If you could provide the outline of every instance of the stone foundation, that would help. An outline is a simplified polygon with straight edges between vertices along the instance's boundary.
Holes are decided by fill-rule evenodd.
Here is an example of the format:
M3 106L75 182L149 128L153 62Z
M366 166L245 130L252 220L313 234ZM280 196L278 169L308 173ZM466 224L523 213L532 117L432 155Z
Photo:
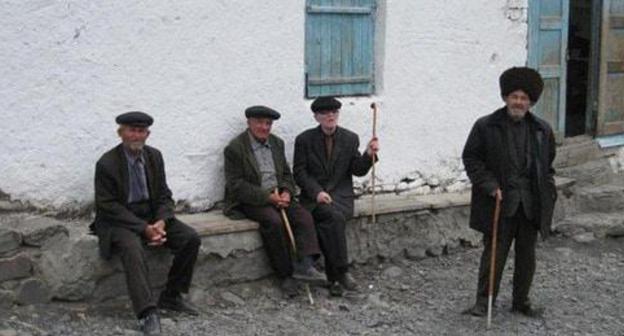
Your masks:
M89 234L87 221L63 221L31 214L0 214L0 301L3 305L45 302L52 300L94 302L106 301L126 295L124 273L117 257L107 262L99 257L97 238ZM479 246L481 235L468 228L469 204L469 193L449 193L436 195L416 196L379 195L376 201L376 224L372 223L370 212L370 199L364 198L356 201L356 216L346 225L350 258L352 262L363 263L374 258L403 258L418 259L452 252L462 246ZM193 292L200 292L211 287L255 280L268 276L272 273L255 223L247 220L233 221L216 212L178 216L181 220L196 228L203 238L193 283ZM148 257L154 288L160 288L164 285L168 268L172 259L167 250L148 248ZM570 193L571 181L560 181L560 198ZM565 209L557 209L558 217L565 214Z

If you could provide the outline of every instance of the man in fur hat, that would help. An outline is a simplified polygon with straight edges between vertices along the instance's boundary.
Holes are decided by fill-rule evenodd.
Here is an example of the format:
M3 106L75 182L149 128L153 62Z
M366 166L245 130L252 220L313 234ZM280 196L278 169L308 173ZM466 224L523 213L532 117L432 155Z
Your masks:
M470 133L463 151L462 158L467 173L472 183L472 197L470 227L483 233L484 250L480 262L476 303L464 313L483 317L487 312L488 288L493 216L496 197L502 200L497 242L494 292L492 297L496 298L502 273L511 244L514 240L515 258L512 311L531 317L542 317L543 310L532 306L529 300L529 293L535 269L535 248L538 231L544 238L549 234L556 195L552 163L555 156L555 143L552 128L544 121L528 111L539 100L543 87L543 80L537 71L526 67L514 67L505 71L500 77L501 94L506 106L477 120Z

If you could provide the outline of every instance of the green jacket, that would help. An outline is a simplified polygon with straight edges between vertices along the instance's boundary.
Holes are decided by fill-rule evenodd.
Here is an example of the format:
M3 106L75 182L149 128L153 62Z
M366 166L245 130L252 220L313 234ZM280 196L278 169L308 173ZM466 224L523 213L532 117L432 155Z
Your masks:
M270 192L261 188L261 177L255 157L252 151L252 148L247 129L237 136L225 147L224 152L225 161L224 166L225 178L226 178L224 206L224 214L229 217L235 219L240 219L245 217L238 207L242 204L257 206L270 205L269 198ZM268 140L272 151L278 185L279 190L288 190L294 200L295 185L292 173L285 156L284 141L278 137L271 134Z

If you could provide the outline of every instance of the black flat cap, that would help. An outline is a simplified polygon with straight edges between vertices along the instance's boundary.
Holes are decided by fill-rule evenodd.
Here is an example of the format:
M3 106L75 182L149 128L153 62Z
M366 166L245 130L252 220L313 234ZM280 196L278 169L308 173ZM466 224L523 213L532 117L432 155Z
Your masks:
M281 115L276 111L268 107L260 105L258 105L249 107L245 110L245 116L248 118L269 118L275 120L279 119Z
M327 110L331 111L340 109L342 104L338 100L333 97L319 97L315 99L311 105L311 110L316 113L317 112Z
M120 115L116 117L116 122L120 125L126 125L138 127L150 127L153 123L153 118L147 114L143 112L137 111L130 111L132 112L127 112Z
M502 73L499 80L501 92L501 96L505 97L517 90L521 90L527 94L533 103L537 102L542 92L544 83L540 74L534 69L526 67L512 67Z

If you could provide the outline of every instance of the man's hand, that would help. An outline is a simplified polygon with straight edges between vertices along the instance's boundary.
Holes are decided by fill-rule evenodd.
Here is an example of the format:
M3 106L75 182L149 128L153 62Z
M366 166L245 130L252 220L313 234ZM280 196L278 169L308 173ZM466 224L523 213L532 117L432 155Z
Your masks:
M166 237L165 224L164 220L159 220L154 223L147 226L144 233L148 241L148 245L153 246L160 246L166 242Z
M498 188L493 192L492 192L491 196L494 197L494 198L502 201L502 192L500 188Z
M280 194L276 191L270 194L269 199L270 203L274 205L276 207L281 209L282 208L286 208L289 206L291 198L290 199L290 194L286 191L285 191Z
M375 138L371 139L368 144L367 147L367 154L372 157L377 154L379 150L379 145L378 140L375 136Z
M322 191L317 194L316 202L320 204L328 204L332 203L332 199L330 195L327 192L323 191Z
M280 196L283 207L286 208L290 205L291 200L291 196L289 192L285 190L280 194Z

